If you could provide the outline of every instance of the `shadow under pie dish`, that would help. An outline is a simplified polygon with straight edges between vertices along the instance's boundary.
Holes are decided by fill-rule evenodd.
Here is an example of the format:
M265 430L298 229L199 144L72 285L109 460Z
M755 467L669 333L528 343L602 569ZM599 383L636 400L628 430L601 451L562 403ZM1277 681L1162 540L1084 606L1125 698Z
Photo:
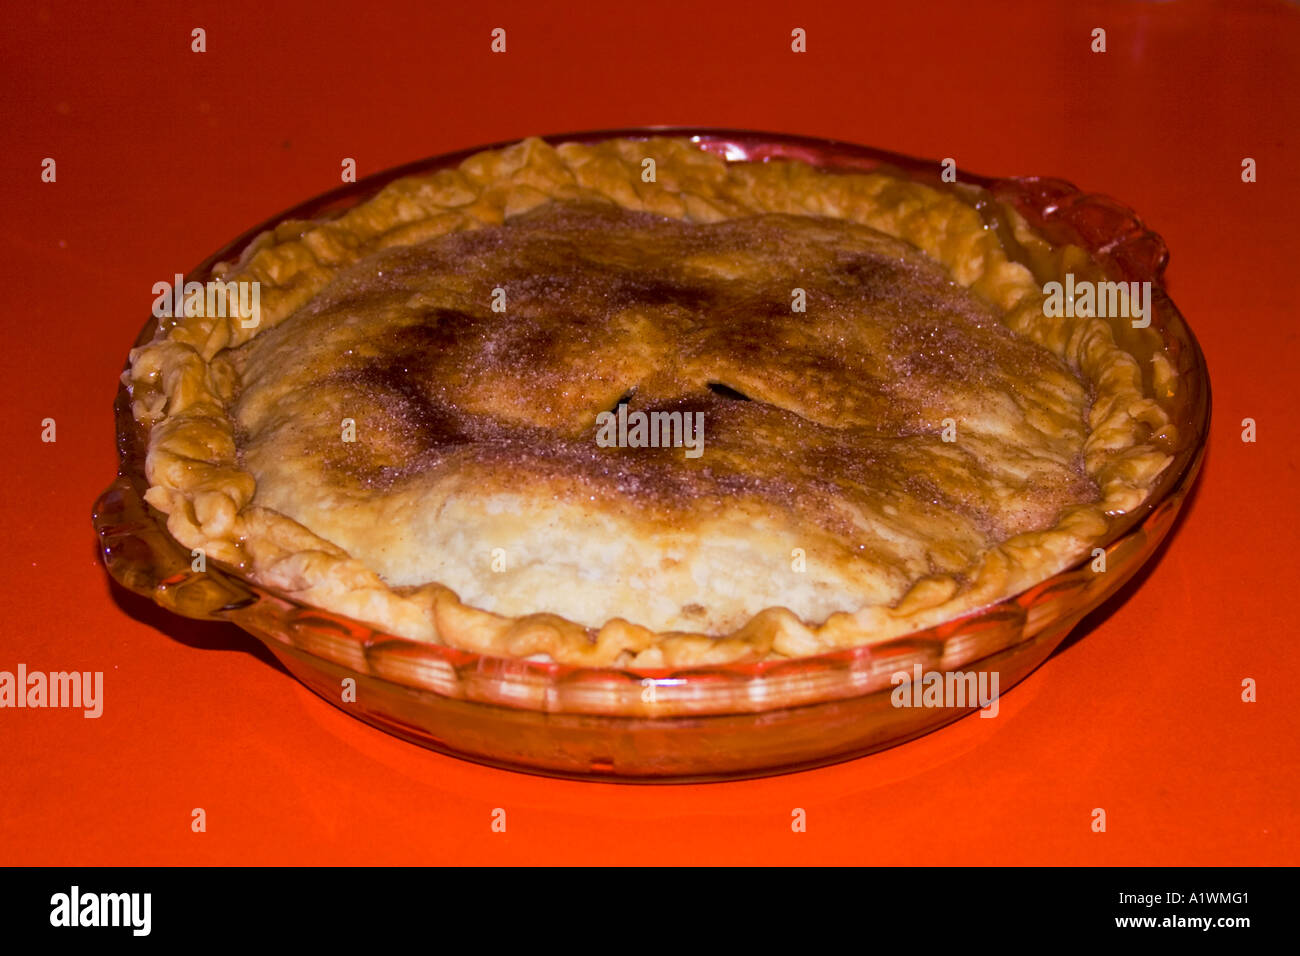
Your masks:
M1004 689L1038 663L1082 615L1127 578L1165 532L1195 473L1208 419L1208 385L1199 351L1160 285L1164 246L1123 208L1050 181L978 179L943 185L935 165L840 144L761 134L648 130L527 140L410 166L308 205L220 252L189 278L258 284L257 320L193 314L159 320L132 352L119 405L124 474L96 509L109 565L118 579L188 614L229 617L259 635L307 683L338 704L340 673L367 679L351 712L436 748L510 766L577 775L656 779L737 775L838 760L922 732L965 711L887 713L891 675L920 663L941 671L982 662L1000 667ZM1151 324L1045 310L1045 281L1152 281ZM114 547L148 538L148 560L115 557Z

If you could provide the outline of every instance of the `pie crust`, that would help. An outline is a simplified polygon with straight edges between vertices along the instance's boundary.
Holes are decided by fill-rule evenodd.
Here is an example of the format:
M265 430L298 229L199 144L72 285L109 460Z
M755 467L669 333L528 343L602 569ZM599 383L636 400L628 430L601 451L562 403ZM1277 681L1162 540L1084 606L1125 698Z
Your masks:
M550 144L534 139L472 156L455 169L401 179L331 222L286 221L215 272L223 282L259 282L259 322L192 314L162 321L155 340L133 351L127 374L136 419L150 427L146 495L178 542L296 598L400 635L479 652L599 666L671 667L807 655L884 640L954 618L1018 593L1086 557L1116 517L1141 505L1170 461L1171 423L1105 318L1046 316L1042 286L962 196L882 173L827 172L796 161L728 162L681 138ZM676 447L604 447L596 438L621 409L687 425ZM1048 247L1012 209L1002 208L1019 246ZM1156 386L1168 388L1172 365L1157 354ZM689 446L691 421L703 423L698 455Z

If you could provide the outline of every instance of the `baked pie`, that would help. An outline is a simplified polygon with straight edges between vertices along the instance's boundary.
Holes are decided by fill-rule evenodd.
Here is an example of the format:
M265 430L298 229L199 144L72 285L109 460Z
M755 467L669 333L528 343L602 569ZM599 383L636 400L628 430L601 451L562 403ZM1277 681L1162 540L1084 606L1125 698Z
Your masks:
M551 145L537 139L473 155L457 168L401 179L334 220L283 222L215 272L220 282L258 283L260 310L255 322L183 309L132 355L126 378L136 419L149 427L147 499L180 543L298 599L402 636L489 654L601 666L662 667L801 656L884 640L960 616L1020 592L1087 557L1115 518L1141 505L1171 460L1172 424L1151 388L1171 389L1172 363L1158 353L1146 375L1103 317L1048 314L1042 282L1008 250L1053 251L1011 208L996 231L961 190L935 188L882 172L829 172L797 161L729 162L683 138L651 138Z

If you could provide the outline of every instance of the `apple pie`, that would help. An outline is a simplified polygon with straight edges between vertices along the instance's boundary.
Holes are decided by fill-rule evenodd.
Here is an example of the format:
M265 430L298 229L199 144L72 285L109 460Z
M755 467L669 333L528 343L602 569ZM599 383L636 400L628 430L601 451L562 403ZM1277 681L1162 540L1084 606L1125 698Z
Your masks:
M136 419L149 427L147 498L178 542L292 597L401 636L489 654L599 666L664 667L800 656L880 641L960 616L1011 596L1088 557L1115 517L1140 506L1171 459L1168 416L1103 317L1048 314L1043 286L962 194L881 172L830 172L796 161L730 162L683 138L651 138L551 145L536 139L476 154L452 169L400 179L336 219L283 222L215 272L220 283L257 283L256 321L183 308L132 354L126 377ZM1018 247L1047 246L1022 218L1004 209ZM1156 378L1167 383L1172 365L1157 355Z

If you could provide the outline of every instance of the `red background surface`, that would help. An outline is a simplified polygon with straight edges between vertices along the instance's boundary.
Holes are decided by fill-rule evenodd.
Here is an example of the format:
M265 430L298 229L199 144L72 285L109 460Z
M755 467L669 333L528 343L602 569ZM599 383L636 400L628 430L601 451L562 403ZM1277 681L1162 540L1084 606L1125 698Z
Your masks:
M903 3L596 4L568 15L558 5L249 3L30 5L5 11L0 149L4 306L0 577L5 594L0 670L104 670L104 716L95 721L68 710L0 710L0 864L725 862L1239 864L1300 862L1297 807L1300 658L1289 609L1297 577L1296 242L1299 7L1287 2ZM1058 175L1133 205L1171 246L1170 289L1208 353L1216 404L1211 446L1196 496L1149 574L1082 625L1082 636L1005 697L998 720L968 719L900 748L831 768L757 781L658 788L564 782L493 770L424 751L359 723L302 688L249 636L230 625L188 623L110 588L89 528L90 506L116 470L110 406L126 351L149 312L152 283L186 270L239 231L338 182L341 158L356 157L361 175L428 155L538 133L644 124L724 125L828 136L929 157L951 156L977 173ZM488 32L508 29L508 54L490 54ZM792 27L808 30L808 53L789 52ZM57 158L58 183L40 182L42 158ZM1090 30L1107 29L1108 53L1090 52ZM207 29L207 53L190 52L190 29ZM57 419L58 443L40 442L42 418ZM1258 183L1240 181L1244 156L1258 160ZM1258 681L1258 703L1240 701L1242 678ZM1240 421L1258 421L1258 443L1240 441ZM1107 809L1108 832L1091 832L1092 808ZM792 808L807 810L807 833L791 833ZM207 810L207 833L190 831L193 807ZM495 807L507 809L507 832L489 829Z

